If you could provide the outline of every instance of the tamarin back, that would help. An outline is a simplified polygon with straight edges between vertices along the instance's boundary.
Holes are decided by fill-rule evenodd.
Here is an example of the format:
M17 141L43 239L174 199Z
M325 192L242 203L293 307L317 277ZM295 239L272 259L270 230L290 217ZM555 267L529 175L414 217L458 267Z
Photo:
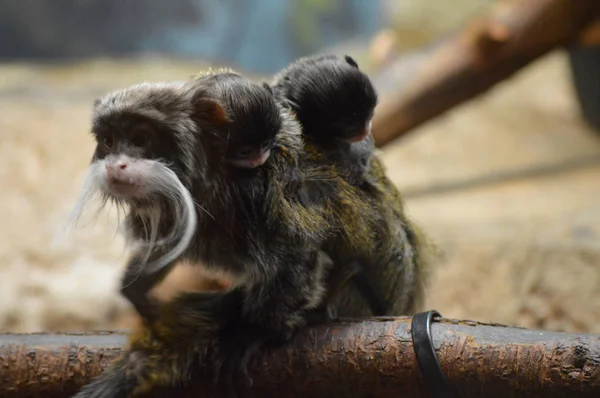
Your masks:
M363 265L355 280L358 287L348 284L336 297L333 304L338 316L351 317L364 317L373 315L372 302L381 303L381 307L377 309L379 315L397 316L402 315L411 315L417 312L422 305L433 259L431 249L422 233L414 223L410 221L406 215L400 194L395 186L385 175L385 169L379 158L373 157L371 164L371 172L377 182L378 196L367 193L373 212L379 216L378 221L374 227L374 233L376 237L375 250L368 255L359 255L359 262ZM337 241L333 241L331 251L335 251L340 245ZM356 294L357 287L362 295Z
M327 241L323 248L333 261L332 273L348 274L347 266L356 272L334 296L330 298L330 310L336 317L365 317L374 315L408 315L416 312L422 303L432 257L430 249L420 231L406 216L401 196L395 185L387 178L384 165L376 155L370 161L369 173L375 183L374 188L366 190L351 184L339 175L337 185L324 190L323 183L313 195L328 203L327 210L336 231ZM305 144L305 161L312 165L325 165L321 168L315 167L322 174L321 181L328 180L324 176L329 170L327 156L319 147L309 144Z

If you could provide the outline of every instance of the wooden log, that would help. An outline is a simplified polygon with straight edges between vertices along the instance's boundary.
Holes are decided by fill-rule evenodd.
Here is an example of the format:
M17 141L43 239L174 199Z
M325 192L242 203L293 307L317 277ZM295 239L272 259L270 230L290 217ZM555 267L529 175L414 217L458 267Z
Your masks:
M288 345L268 352L251 364L255 396L318 397L430 397L414 355L411 334L411 318L402 317L348 321L310 328L300 334ZM432 324L433 341L448 382L459 398L530 397L556 398L560 397L597 398L600 394L600 335L588 335L538 331L474 322L443 319ZM4 398L44 397L48 398L69 397L117 357L126 339L125 334L116 333L98 334L61 334L55 335L33 334L0 335L0 395ZM209 396L208 380L199 370L193 379L191 388L185 391L165 391L164 396L180 397Z
M504 7L494 8L490 15L468 24L464 29L421 62L422 68L411 79L410 85L398 92L383 96L373 122L373 134L377 146L382 146L457 105L480 95L498 83L510 77L530 63L558 47L580 40L588 43L594 40L593 31L581 36L584 29L600 15L600 0L526 0Z

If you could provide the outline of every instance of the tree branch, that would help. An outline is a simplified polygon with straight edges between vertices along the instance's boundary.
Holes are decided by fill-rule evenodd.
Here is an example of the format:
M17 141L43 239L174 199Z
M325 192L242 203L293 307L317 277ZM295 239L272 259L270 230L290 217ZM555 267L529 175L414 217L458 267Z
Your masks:
M574 397L583 398L600 396L600 335L584 335L537 331L468 321L441 320L432 325L433 340L448 381L459 397L541 397L545 398ZM413 352L410 317L351 321L311 328L298 335L290 345L270 351L251 365L251 375L254 379L256 396L319 397L355 396L392 397L429 397ZM120 353L120 348L125 342L125 335L117 333L100 334L22 335L0 335L0 389L3 398L44 397L51 398L68 397L110 364ZM190 390L163 395L177 397L206 396L208 381L199 370Z
M383 98L373 121L373 133L377 146L382 146L459 104L473 98L489 89L499 82L508 78L528 64L556 48L577 41L591 44L597 39L594 31L582 35L584 28L600 15L600 2L596 0L525 0L509 7L499 7L488 17L479 19L469 24L455 37L451 39L423 61L423 66L416 76L411 76L411 84L406 89Z

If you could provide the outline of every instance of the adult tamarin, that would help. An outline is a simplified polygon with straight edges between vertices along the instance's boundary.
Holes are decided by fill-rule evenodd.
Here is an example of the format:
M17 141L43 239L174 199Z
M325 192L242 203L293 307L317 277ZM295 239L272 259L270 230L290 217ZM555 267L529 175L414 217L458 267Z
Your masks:
M129 396L186 379L190 361L207 351L212 352L215 364L226 362L229 376L239 370L242 376L252 348L265 341L286 341L320 303L325 292L324 280L327 269L319 251L334 235L345 241L351 256L380 256L385 261L406 263L401 270L408 277L390 280L393 286L408 291L395 297L411 304L421 293L414 264L397 255L406 252L409 240L389 239L383 246L378 241L383 230L399 234L395 220L389 228L378 227L388 222L379 205L341 177L334 166L320 159L317 151L302 142L299 125L286 110L278 106L269 90L236 74L207 76L195 81L158 84L141 84L109 94L95 103L93 131L97 146L80 202L74 214L75 219L93 193L100 192L104 198L125 206L129 212L127 224L132 241L139 244L128 266L122 291L146 321L141 333L134 335L129 353L108 372L82 390L78 397ZM147 293L180 258L205 265L210 272L231 274L234 281L230 291L223 293L185 294L168 305L166 312L148 298ZM260 147L255 156L233 149L247 146ZM398 246L385 255L375 253L394 244ZM326 192L326 197L315 192Z
M230 72L226 78L204 78L190 81L159 84L141 84L114 92L95 102L92 129L97 144L82 193L74 214L75 219L93 194L99 193L105 201L112 201L127 209L126 227L130 240L137 246L126 268L121 291L150 325L156 318L157 305L147 294L182 259L202 264L211 272L230 275L243 303L241 313L228 328L231 332L221 331L216 346L217 360L234 364L259 342L270 340L285 340L303 323L304 313L318 305L324 292L322 262L318 261L320 247L329 230L326 218L317 206L308 207L301 204L297 192L302 187L297 161L303 146L297 123L277 105L269 89ZM264 149L258 152L258 159L233 147L244 147L247 137L251 143L264 143Z

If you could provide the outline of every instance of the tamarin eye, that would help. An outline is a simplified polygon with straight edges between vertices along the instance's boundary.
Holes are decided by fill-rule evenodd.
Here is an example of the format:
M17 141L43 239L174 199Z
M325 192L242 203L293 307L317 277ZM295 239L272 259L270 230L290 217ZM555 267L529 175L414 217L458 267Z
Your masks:
M146 142L146 138L142 135L140 134L136 134L132 137L131 141L133 145L137 147L141 147L145 146Z
M250 146L245 146L238 149L237 148L236 155L242 157L246 157L251 155L253 151L253 148Z
M103 142L104 146L108 149L112 149L112 148L114 144L114 139L113 135L107 135L103 137Z

